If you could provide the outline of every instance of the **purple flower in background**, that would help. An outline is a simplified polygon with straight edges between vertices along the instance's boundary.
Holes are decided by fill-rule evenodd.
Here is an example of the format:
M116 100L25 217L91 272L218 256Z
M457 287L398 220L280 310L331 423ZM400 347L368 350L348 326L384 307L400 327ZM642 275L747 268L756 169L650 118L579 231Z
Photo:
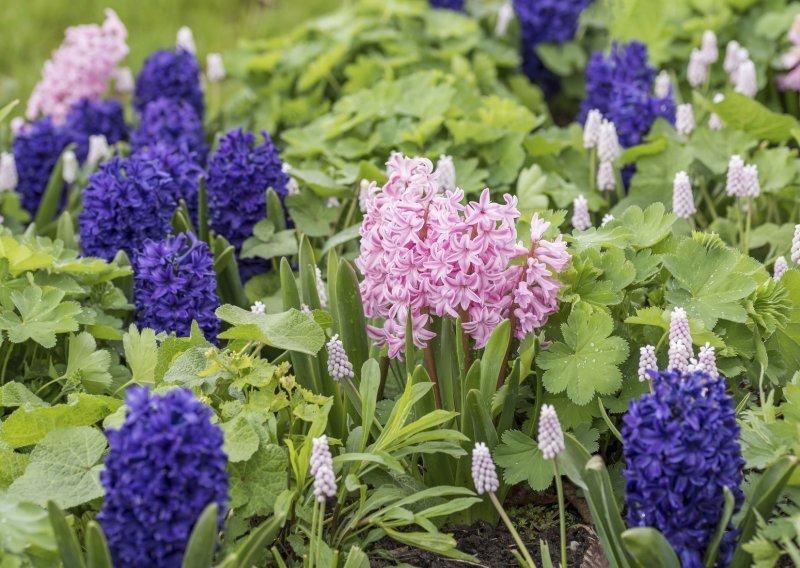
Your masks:
M523 63L523 72L533 81L543 84L547 90L554 90L557 86L557 79L553 73L546 69L536 53L537 46L542 43L562 44L569 41L575 36L581 12L590 4L592 0L514 0L513 5L520 23L521 35L521 48Z
M134 294L137 322L140 327L148 327L160 332L174 333L179 337L189 337L192 323L195 319L206 338L215 339L221 323L214 313L220 302L216 294L216 275L213 263L213 255L207 244L190 233L171 236L159 241L148 240L134 259Z
M199 180L203 174L203 170L198 163L196 155L184 147L178 147L163 143L158 144L140 150L135 154L137 158L152 162L158 171L169 176L169 181L165 178L160 187L160 197L170 212L175 210L179 205L181 198L185 201L193 221L197 221Z
M200 402L187 389L176 389L151 397L147 387L132 387L127 392L125 421L120 429L107 431L110 450L104 461L105 468L99 477L106 492L105 501L97 518L107 539L114 565L135 568L172 568L181 566L185 549L194 526L203 511L209 504L216 503L219 507L219 524L221 528L228 496L227 457L222 449L223 434L220 428L211 422L212 410Z
M656 118L663 117L671 123L675 122L675 105L671 90L666 97L658 97L653 94L653 84L656 72L647 62L647 51L645 45L635 41L624 45L614 44L608 57L599 52L594 53L586 69L586 96L581 105L580 121L584 122L590 110L597 109L609 120L615 124L621 145L626 148L641 143L644 136L649 130Z
M622 429L624 449L628 525L632 527L653 527L662 532L675 550L685 568L701 568L706 549L714 534L724 507L723 488L727 487L734 495L737 509L742 505L743 494L740 488L744 463L738 441L739 431L732 398L725 393L725 378L712 378L702 370L683 374L674 370L658 372L648 371L653 378L652 392L632 401ZM735 532L730 525L720 544L720 565L727 565L735 544Z
M256 145L256 138L252 133L234 129L220 140L219 148L209 161L207 182L209 211L211 228L218 234L228 239L238 252L246 239L251 236L254 225L266 216L266 190L271 187L282 201L286 195L289 177L283 170L283 163L279 156L279 152L266 132L261 132L265 142ZM258 259L246 259L239 263L243 276L250 276L266 269L266 263Z
M89 152L90 136L95 135L103 135L109 145L128 139L128 129L125 123L124 111L122 106L117 100L93 101L84 98L74 106L67 116L64 127L71 141L76 144L75 153L81 163L85 161Z
M196 154L196 159L202 166L206 163L208 152L208 145L205 140L205 135L202 121L190 103L184 100L161 97L144 106L138 128L131 133L131 144L133 151L160 143L184 148Z
M69 137L63 128L56 126L48 116L34 122L22 126L12 142L12 148L18 177L17 190L21 195L23 207L32 214L36 213L54 167L64 149L69 143Z
M464 11L465 0L429 0L431 6L437 8L441 8L448 9L456 11Z
M99 171L89 175L89 182L82 195L84 210L78 216L83 254L99 257L109 261L115 256L118 250L123 250L130 256L140 249L146 239L161 239L170 229L169 222L174 209L169 200L169 192L162 189L174 182L169 174L159 169L158 160L147 160L135 155L125 159L114 157L101 165Z
M164 97L175 100L185 100L192 106L199 117L203 118L205 109L200 80L200 69L194 53L180 49L174 50L159 50L149 57L145 62L136 82L133 104L137 111L142 112L147 105L159 98Z

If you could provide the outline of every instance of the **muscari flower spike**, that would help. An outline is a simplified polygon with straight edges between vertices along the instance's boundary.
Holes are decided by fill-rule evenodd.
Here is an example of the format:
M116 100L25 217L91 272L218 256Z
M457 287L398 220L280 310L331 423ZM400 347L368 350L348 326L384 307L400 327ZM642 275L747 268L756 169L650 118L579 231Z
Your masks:
M721 130L725 124L716 113L711 113L709 120L708 125L711 130ZM713 98L713 103L719 103L724 100L724 96L720 93L716 93Z
M713 30L706 30L703 34L702 38L701 51L704 59L708 65L711 65L717 61L719 57L719 52L717 40L717 37Z
M134 151L160 143L183 148L195 154L195 160L202 165L206 163L209 149L205 139L205 135L202 121L192 106L186 101L161 97L146 105L142 112L138 127L131 133L131 146Z
M596 109L591 109L588 114L584 125L583 136L583 140L584 148L589 149L597 147L600 137L600 129L603 122L603 118L602 113Z
M206 76L210 82L215 83L223 81L226 77L226 72L222 56L218 53L210 53L207 55L206 70Z
M449 191L453 191L457 188L456 181L456 172L452 156L441 154L437 163L435 173L437 180L439 191L443 193Z
M682 373L676 370L667 370L655 375L651 385L653 392L631 401L629 411L624 417L622 435L626 468L623 472L626 482L625 499L628 511L628 527L652 527L660 531L676 551L684 568L702 568L704 554L716 530L724 506L723 487L728 488L734 494L736 511L743 502L742 483L744 462L738 440L739 430L732 398L726 394L724 378L713 378L701 371ZM735 545L735 532L730 524L723 536L719 551L719 565L728 565Z
M729 197L738 197L743 196L745 189L745 164L740 155L736 154L730 158L726 175L726 192Z
M682 135L687 136L692 133L696 126L692 104L684 104L678 105L676 112L676 122L675 126L678 133Z
M640 348L640 357L638 371L638 377L640 382L644 382L650 378L648 371L658 371L655 347L651 345L647 345Z
M621 152L615 124L613 122L604 119L600 126L597 145L598 149L598 157L601 162L612 162L620 156Z
M133 106L139 112L143 112L146 106L159 98L167 98L175 100L184 100L190 104L201 119L204 115L205 108L200 81L200 70L194 54L182 49L157 51L146 60L137 79L134 93Z
M178 31L176 35L176 49L183 50L195 55L197 50L192 30L187 26L182 26Z
M106 492L104 504L97 518L103 530L115 566L169 568L180 566L192 529L203 511L210 503L219 505L218 524L222 526L228 495L227 457L223 451L223 433L219 427L211 422L212 410L197 400L189 389L175 389L151 397L148 387L131 387L127 392L125 421L119 430L107 430L110 449L104 460L105 469L99 475Z
M744 61L740 62L735 74L735 91L751 98L755 97L758 91L756 66L749 58Z
M690 371L702 371L709 375L713 380L720 376L716 364L716 357L715 348L706 342L704 346L701 346L696 360L692 360L694 365L690 366Z
M539 448L542 452L544 459L553 459L565 449L565 444L563 432L558 416L555 409L552 405L544 404L541 408L538 429L538 444Z
M800 264L800 224L795 225L795 229L792 240L790 257L793 263Z
M169 195L161 190L174 182L161 168L158 162L135 155L127 158L114 157L101 165L98 171L90 175L88 183L82 194L83 210L78 216L82 247L85 255L99 257L110 262L119 250L123 250L131 257L139 250L147 239L158 240L170 232L170 220L174 210L174 203L168 199Z
M598 190L602 192L607 192L614 191L616 187L616 180L613 165L609 162L601 161L598 167L597 177L596 181Z
M333 380L338 382L345 378L353 379L354 375L353 368L341 341L336 333L326 344L328 359L328 372Z
M51 118L47 117L35 122L23 125L18 132L12 142L12 147L18 178L17 191L21 194L23 207L30 213L35 214L48 183L53 170L63 151L70 141L68 134L62 128L55 125Z
M697 88L703 85L708 80L710 68L706 60L703 53L700 49L693 49L690 55L687 71L687 80L692 88Z
M672 82L669 73L665 70L661 70L655 78L654 83L654 93L656 97L663 98L670 95L672 88Z
M676 306L672 311L669 329L669 348L668 357L669 361L668 365L669 369L677 369L680 371L684 371L688 368L689 360L693 357L692 342L688 318L685 309Z
M62 176L64 183L71 184L76 181L80 167L78 159L74 151L68 150L64 152L62 159Z
M788 269L788 264L784 256L780 256L774 261L773 272L773 278L776 282L779 281Z
M573 206L574 210L571 222L574 228L578 230L585 230L592 226L588 208L588 203L584 196L581 193L573 202Z
M312 440L312 451L310 459L310 472L314 479L313 483L314 493L319 503L325 503L328 498L332 498L336 496L337 489L331 454L326 434Z
M0 154L0 192L8 191L16 189L18 181L18 177L14 157L11 153L4 152Z
M680 171L675 176L673 186L673 211L678 218L687 219L691 218L696 212L692 188L691 181L686 172Z
M493 493L497 491L500 485L495 466L488 448L484 442L477 442L473 449L471 470L473 482L477 493L482 496L485 493Z
M84 98L74 106L67 116L64 127L72 142L76 144L75 153L81 163L86 162L90 148L90 140L93 135L103 135L109 145L128 139L128 128L125 122L123 106L117 100L93 101Z
M146 240L140 252L134 258L134 294L137 322L140 327L149 327L158 332L174 333L179 337L190 336L192 320L197 322L206 339L215 340L221 323L214 313L219 304L216 292L216 275L213 262L213 254L206 243L197 239L192 233L170 236L161 241Z
M266 215L266 190L271 187L282 201L286 197L289 177L283 170L283 163L279 156L279 152L266 132L261 132L265 140L258 145L252 133L234 128L220 140L218 150L209 160L207 177L208 205L211 228L218 234L226 237L238 252L246 239L251 236L254 225ZM240 270L245 277L253 275L266 269L266 262L256 259L240 260Z

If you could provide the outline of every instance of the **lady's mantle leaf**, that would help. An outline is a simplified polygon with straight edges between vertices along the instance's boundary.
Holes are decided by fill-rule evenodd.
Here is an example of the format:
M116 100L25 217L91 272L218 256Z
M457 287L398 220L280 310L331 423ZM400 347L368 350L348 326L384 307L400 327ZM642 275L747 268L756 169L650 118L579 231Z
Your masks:
M625 361L628 355L628 345L624 339L617 337L609 337L613 327L613 322L610 316L601 310L594 310L586 304L580 303L573 308L566 324L560 326L565 342L557 342L539 355L538 364L545 372L543 378L545 388L552 393L566 392L570 400L579 405L588 404L596 394L611 394L618 390L622 383L622 376L618 366Z

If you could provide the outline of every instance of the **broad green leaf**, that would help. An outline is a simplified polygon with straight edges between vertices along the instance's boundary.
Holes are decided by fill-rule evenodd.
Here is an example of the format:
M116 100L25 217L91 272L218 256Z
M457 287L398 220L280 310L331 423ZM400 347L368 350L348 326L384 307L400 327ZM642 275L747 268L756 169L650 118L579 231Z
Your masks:
M132 373L131 384L151 384L155 383L155 369L158 358L158 347L155 337L155 330L144 327L140 333L135 325L131 324L128 331L123 337L122 341L124 349L126 362Z
M49 433L32 451L29 464L23 476L14 481L9 490L20 499L28 500L43 506L49 501L53 501L60 507L65 509L77 506L102 496L104 491L99 481L99 475L102 465L98 463L105 452L107 445L105 436L95 428L84 426L63 428Z
M32 546L47 551L55 552L56 546L52 529L46 510L31 502L22 500L16 495L0 491L0 524L3 528L2 535L0 539L0 558L6 553L20 555L24 553Z
M47 348L54 348L56 341L56 334L77 331L78 327L77 317L81 314L82 310L78 303L70 301L61 302L65 295L63 291L52 287L41 288L33 284L29 284L22 292L17 291L11 292L11 300L19 313L7 310L0 314L0 328L7 331L9 340L14 343L21 343L30 339Z
M287 488L288 478L289 462L284 449L274 444L269 444L261 447L248 461L229 464L228 468L230 476L230 507L238 510L245 517L256 515L266 516L272 513L273 507L276 499L281 492Z
M611 336L613 325L613 319L604 312L579 303L574 307L566 323L561 326L564 342L556 342L547 350L541 353L538 358L538 366L545 370L543 381L545 387L548 391L556 394L566 391L568 398L578 405L588 404L596 394L611 394L617 391L622 383L622 376L618 366L625 361L628 355L628 344L623 338Z
M8 269L12 276L16 277L24 272L36 270L52 266L56 258L42 251L35 250L26 245L20 244L16 238L11 236L2 236L0 239L0 258L8 259L9 265Z
M702 105L719 115L727 127L742 130L749 133L753 138L775 142L784 142L792 139L792 130L800 126L795 118L789 115L773 112L756 100L739 93L727 93L723 100L717 103L710 102L695 94L696 97Z
M258 449L260 440L257 432L245 415L239 414L235 418L228 422L221 424L221 428L224 434L224 441L223 450L228 457L228 461L232 463L249 460Z
M621 218L622 225L631 232L630 244L636 248L646 248L651 247L669 236L676 217L673 213L665 213L665 208L663 204L658 202L652 204L643 211L637 207L631 207L627 208Z
M23 474L29 462L29 455L13 451L8 449L0 448L0 489L7 488L12 482Z
M74 384L81 383L88 392L94 394L101 394L111 383L112 375L108 372L111 360L110 352L104 350L97 350L95 340L88 332L82 332L77 335L70 335L67 368L63 376Z
M0 387L0 407L18 407L27 404L34 406L48 406L45 402L28 389L24 384L17 382L11 381Z
M552 484L554 473L552 460L545 460L537 442L525 434L517 430L508 430L502 436L502 443L495 448L493 455L496 464L503 468L503 478L507 484L512 485L526 480L533 491L544 491Z
M219 318L233 326L218 336L222 339L242 339L255 341L283 349L313 355L317 353L325 342L325 336L321 327L299 310L293 309L277 314L255 314L250 311L231 305L222 305L215 312Z
M655 568L681 568L681 564L674 550L662 533L652 527L637 527L629 529L622 533L622 540L627 551L640 565Z

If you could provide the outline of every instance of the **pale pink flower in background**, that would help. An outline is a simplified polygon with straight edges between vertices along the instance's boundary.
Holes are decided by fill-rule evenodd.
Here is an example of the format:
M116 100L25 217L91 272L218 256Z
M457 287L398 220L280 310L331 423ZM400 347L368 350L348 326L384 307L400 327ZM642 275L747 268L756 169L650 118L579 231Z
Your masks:
M693 355L692 346L692 341L688 319L685 309L676 306L672 311L669 329L669 335L668 368L671 369L675 368L681 371L686 371Z
M708 78L709 72L709 68L708 64L704 58L703 53L698 49L693 49L691 53L687 69L687 79L690 85L694 88L702 86Z
M743 180L742 197L758 197L760 194L760 183L758 177L758 169L756 165L751 164L744 167L743 174Z
M726 52L723 64L723 68L728 74L732 76L738 68L741 61L749 58L749 52L736 41L732 39L726 46Z
M587 115L583 131L583 143L585 148L588 149L595 148L599 142L600 132L600 128L603 121L603 117L600 111L596 109L591 109Z
M43 67L42 78L35 88L29 100L26 115L31 121L41 115L50 115L57 124L63 122L72 106L82 99L99 100L107 90L110 80L118 63L127 56L129 50L126 41L128 31L111 8L105 10L106 19L102 25L93 24L70 27L65 32L65 40Z
M723 129L724 123L719 116L715 113L711 113L709 120L708 125L711 130L718 130ZM724 100L724 96L720 93L716 93L713 98L713 103L719 103Z
M119 94L129 94L133 92L135 87L135 82L132 71L129 67L118 67L112 74L112 79L114 83L114 90Z
M578 230L585 230L592 226L588 208L588 203L585 197L581 194L573 200L573 215L571 221L574 228Z
M745 165L740 155L732 155L729 161L726 177L726 192L728 196L735 197L742 196L745 190Z
M795 225L795 229L791 245L791 250L790 257L793 263L800 264L800 224Z
M10 153L4 152L0 154L0 192L8 191L16 189L18 182L18 175L15 163L14 155Z
M75 182L77 178L80 166L76 155L73 150L68 150L63 153L62 160L62 175L63 179L67 184L71 184Z
M673 186L673 211L678 218L687 219L693 216L696 212L692 190L691 181L686 172L680 171L675 176Z
M774 261L773 272L773 278L775 282L779 281L788 269L788 264L784 256L780 256Z
M735 83L735 91L752 98L755 97L758 91L756 69L754 63L749 59L741 62L735 74L734 85Z
M565 449L565 443L563 431L556 410L552 405L544 404L541 408L538 430L538 446L542 453L544 458L548 460L553 459Z
M679 134L687 136L692 133L696 126L692 104L678 104L676 111L676 129Z
M601 162L612 162L620 156L621 152L619 141L615 124L611 121L603 119L599 130L598 145L598 156Z
M440 192L454 191L457 187L456 182L456 172L452 156L442 154L437 162L435 172Z
M638 371L638 377L640 382L646 382L650 377L647 370L658 371L655 347L651 345L640 347L640 357Z
M666 70L662 70L656 77L654 83L654 93L656 97L664 98L668 96L672 87L671 77Z
M788 38L793 44L789 51L781 57L781 62L783 67L788 73L777 76L777 84L781 90L791 90L800 91L800 13L795 18L788 32Z
M176 37L176 48L186 51L193 54L196 54L196 46L192 30L187 26L182 26L178 31Z
M226 72L222 56L218 53L210 53L207 55L206 74L209 81L213 83L220 82L226 78Z
M702 37L701 53L704 60L709 66L718 60L719 54L716 34L711 30L706 30Z
M20 117L14 117L10 122L10 128L13 135L16 136L20 131L25 124L24 118Z
M602 192L613 191L616 187L616 180L613 165L609 162L603 162L599 163L596 182L598 190Z

